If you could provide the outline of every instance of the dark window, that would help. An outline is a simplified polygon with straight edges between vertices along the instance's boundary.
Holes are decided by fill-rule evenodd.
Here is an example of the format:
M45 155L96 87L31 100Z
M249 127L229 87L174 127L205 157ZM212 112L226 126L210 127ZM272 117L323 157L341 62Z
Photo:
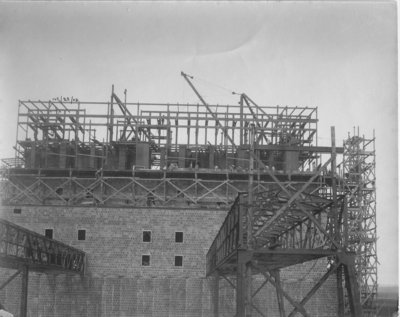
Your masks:
M183 232L175 232L175 242L180 243L184 242L183 241Z
M21 214L21 208L14 208L13 213L16 214Z
M85 240L86 238L86 230L82 229L81 229L79 230L78 231L78 240Z
M183 265L183 256L175 256L175 266L178 267L182 267Z
M151 231L143 231L143 242L151 242Z
M53 237L53 229L45 229L45 236L50 239L54 238Z
M150 266L150 255L142 255L142 266Z

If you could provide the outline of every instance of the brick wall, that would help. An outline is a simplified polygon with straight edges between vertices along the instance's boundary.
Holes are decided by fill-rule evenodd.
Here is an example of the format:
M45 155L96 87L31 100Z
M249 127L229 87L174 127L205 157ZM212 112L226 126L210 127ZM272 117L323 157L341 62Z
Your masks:
M226 214L224 210L102 208L98 207L31 206L22 208L21 214L13 214L13 207L1 207L1 217L42 234L46 228L53 228L54 238L83 250L87 253L87 273L85 277L65 274L53 275L30 273L28 308L30 317L63 316L212 316L214 295L212 278L205 279L205 256ZM299 302L326 270L326 260L322 259L316 262L308 262L281 271L281 278L284 289ZM306 306L312 316L336 316L336 289L334 276L331 276ZM275 291L269 283L254 299L254 303L269 316L279 316ZM0 292L0 301L13 313L18 316L21 279L17 278ZM235 292L227 282L220 279L219 304L220 316L233 316L235 312ZM151 254L151 264L148 268L141 265L141 254ZM142 241L142 230L151 230L152 241L148 243ZM183 255L183 267L174 267L174 255ZM0 270L0 283L14 272L11 270ZM86 229L86 241L78 241L78 229ZM175 234L178 230L183 232L183 243L175 243ZM262 283L261 278L255 279L254 288ZM288 314L292 308L289 303L285 302Z

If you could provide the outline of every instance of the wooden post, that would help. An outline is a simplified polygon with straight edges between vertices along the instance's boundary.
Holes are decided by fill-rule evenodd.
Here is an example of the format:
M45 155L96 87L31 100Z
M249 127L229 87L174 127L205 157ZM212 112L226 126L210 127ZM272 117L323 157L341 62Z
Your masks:
M109 118L109 139L108 141L110 145L113 140L113 134L114 116L114 110L113 106L114 94L114 85L112 85L112 91L110 103Z
M250 153L249 172L248 197L247 220L247 249L251 251L254 247L253 234L253 225L252 227L253 219L253 206L252 208L253 200L253 193L254 171L254 134L255 126L251 124L250 129L250 147L251 155ZM245 304L246 305L245 316L247 317L251 317L252 313L252 272L251 261L246 266L246 293L245 295L247 300Z
M333 224L331 224L333 229L333 234L334 238L338 243L340 238L340 234L339 229L340 225L338 222L339 216L338 218L337 197L337 192L336 171L336 150L335 131L335 127L331 126L331 133L332 151L331 155L332 155L331 167L332 189L332 195L333 203L332 207L333 213Z
M253 229L252 225L253 219L253 192L254 170L254 155L255 157L254 148L254 132L255 128L253 124L250 127L250 147L249 168L249 172L248 195L248 199L247 222L247 247L249 250L253 249Z
M240 99L240 145L242 146L244 142L243 139L243 126L244 122L243 113L243 94L241 94Z

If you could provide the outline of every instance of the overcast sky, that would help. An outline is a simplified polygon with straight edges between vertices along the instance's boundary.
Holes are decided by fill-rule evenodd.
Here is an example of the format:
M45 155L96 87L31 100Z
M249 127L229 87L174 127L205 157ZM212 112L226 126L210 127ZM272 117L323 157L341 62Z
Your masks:
M398 284L398 273L397 122L397 58L396 9L395 2L327 2L279 2L224 3L202 2L115 3L49 2L0 3L0 83L1 87L0 152L2 158L13 156L12 147L15 143L18 99L48 99L58 96L73 96L82 101L106 101L110 99L111 85L115 84L117 93L122 96L124 88L128 89L128 101L181 102L199 102L180 75L181 70L195 76L195 84L206 100L212 103L235 103L239 100L230 91L245 92L262 106L317 106L319 114L319 144L330 145L330 125L335 126L338 145L356 125L368 137L375 128L377 141L377 189L379 284Z

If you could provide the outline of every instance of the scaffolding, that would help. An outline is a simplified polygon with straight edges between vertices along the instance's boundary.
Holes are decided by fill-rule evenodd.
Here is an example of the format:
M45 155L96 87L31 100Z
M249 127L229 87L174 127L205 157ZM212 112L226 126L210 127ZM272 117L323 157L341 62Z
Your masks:
M84 102L71 98L57 98L46 101L19 100L18 123L15 158L3 160L1 190L3 205L52 205L130 207L224 208L230 211L207 256L207 274L236 275L242 288L248 282L240 277L249 269L262 275L276 287L279 299L285 297L294 307L290 317L298 311L305 316L304 304L319 288L319 284L301 303L293 302L281 288L278 273L283 267L323 257L334 260L328 275L321 277L321 285L331 274L336 273L338 284L338 316L344 316L347 302L352 314L360 315L361 306L366 314L373 311L377 288L376 224L375 195L375 158L374 141L357 136L349 137L341 148L336 146L334 129L331 130L332 142L329 146L318 145L318 109L309 107L270 107L260 106L244 93L239 94L239 102L235 105L208 104L195 89L188 75L182 74L199 98L202 104L128 103L125 90L123 100L118 97L113 86L109 102ZM238 308L252 299L239 296L242 301ZM273 259L274 263L266 263L266 257Z
M131 103L122 102L113 91L111 102L80 102L74 101L67 104L62 101L19 101L18 126L16 156L25 163L24 168L73 169L133 170L132 168L156 169L161 170L165 168L217 168L223 170L231 168L246 168L246 158L241 156L240 150L245 150L249 143L248 131L251 124L256 125L258 151L279 150L276 146L310 147L316 139L317 127L317 108L299 107L262 107L251 105L246 96L241 98L240 105L216 105L180 104ZM261 159L268 161L278 170L294 168L280 153L269 153ZM307 168L312 160L311 149L304 149L298 159L302 169Z
M258 193L254 191L252 173L249 174L249 184L248 193L240 195L235 201L207 254L207 276L214 276L216 281L214 290L217 295L218 281L222 276L236 291L236 316L267 315L261 308L254 305L253 299L264 285L270 284L276 289L278 310L281 317L286 316L294 316L297 312L304 316L309 316L305 306L332 274L337 274L337 296L338 300L337 315L344 316L348 313L352 316L362 316L365 310L365 303L361 301L362 289L360 292L360 269L365 270L359 260L359 255L350 242L354 227L350 221L352 211L350 207L352 198L338 188L339 175L336 160L335 132L333 126L331 130L332 139L331 156L302 184L294 184L275 179L275 185L270 190ZM311 288L301 301L295 300L283 286L280 280L280 272L283 268L325 257L329 265L326 271ZM254 275L265 280L255 292L253 287ZM214 313L218 317L218 295L215 296ZM318 185L313 181L318 178L324 180ZM285 302L291 306L289 315ZM343 287L343 276L345 282Z
M343 175L341 185L341 189L348 197L347 201L348 215L347 221L348 233L347 247L356 254L355 263L360 290L360 294L365 316L374 316L376 312L375 302L377 295L377 266L378 264L377 255L376 214L376 191L375 184L376 180L375 171L375 136L368 138L360 135L358 130L344 142L343 165Z
M101 205L117 206L185 206L206 208L227 207L233 202L238 193L247 190L247 175L250 157L250 129L254 127L255 153L259 160L255 163L257 171L256 181L261 189L274 182L265 169L271 169L280 178L296 179L302 183L316 167L321 153L330 152L329 147L317 147L317 108L301 107L260 107L246 95L242 94L238 105L129 103L118 98L113 87L110 102L82 102L75 99L60 98L48 101L19 101L18 125L15 159L2 160L5 166L3 188L3 200L10 204Z

